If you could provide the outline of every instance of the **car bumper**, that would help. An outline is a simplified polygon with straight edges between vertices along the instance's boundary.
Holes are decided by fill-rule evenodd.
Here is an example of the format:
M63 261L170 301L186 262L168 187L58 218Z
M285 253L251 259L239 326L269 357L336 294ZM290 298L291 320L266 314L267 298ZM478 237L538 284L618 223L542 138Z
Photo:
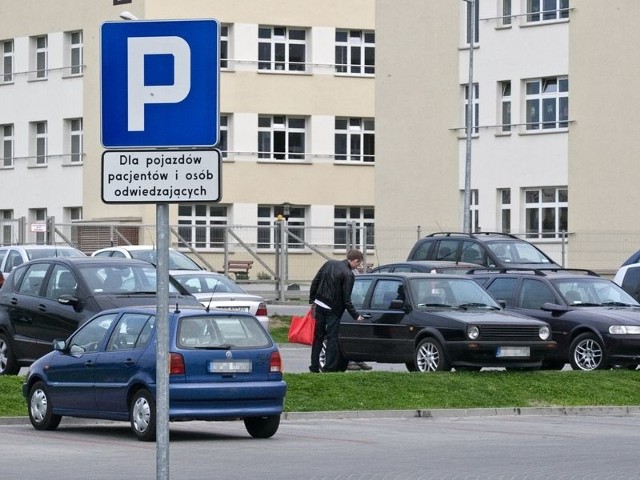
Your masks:
M453 367L459 366L478 367L528 367L530 368L540 366L543 358L555 350L557 346L555 341L533 342L478 342L464 341L462 342L451 342L446 345L446 349L451 363ZM499 356L498 352L506 347L528 347L530 354L521 356L515 355Z
M606 335L604 339L610 364L640 364L640 335Z
M286 392L286 383L282 381L271 381L269 382L247 382L211 384L170 384L170 399L169 416L170 420L219 420L257 416L278 415L282 413L284 400Z

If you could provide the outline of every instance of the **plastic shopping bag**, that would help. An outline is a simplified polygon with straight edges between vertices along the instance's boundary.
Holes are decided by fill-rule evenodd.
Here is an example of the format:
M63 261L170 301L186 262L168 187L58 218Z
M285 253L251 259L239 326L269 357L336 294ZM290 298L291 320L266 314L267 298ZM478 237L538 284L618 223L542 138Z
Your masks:
M313 311L311 308L304 316L292 316L290 327L288 334L288 341L291 343L297 343L307 345L312 345L313 341L315 326L315 319L313 316Z

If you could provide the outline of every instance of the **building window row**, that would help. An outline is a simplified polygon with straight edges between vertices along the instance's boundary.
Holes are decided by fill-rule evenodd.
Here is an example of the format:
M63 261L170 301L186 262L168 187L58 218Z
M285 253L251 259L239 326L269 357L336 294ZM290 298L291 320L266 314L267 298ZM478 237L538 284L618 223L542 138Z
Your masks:
M309 136L309 117L278 115L259 115L257 130L257 158L264 160L287 161L307 161L312 154L308 152ZM333 134L334 142L334 149L332 153L335 161L354 163L375 163L375 122L374 118L350 117L335 117ZM233 115L229 114L220 114L220 140L217 147L221 151L223 158L228 159L230 151L230 136Z
M288 73L307 73L309 69L309 56L311 29L303 27L259 25L258 30L257 54L258 58L258 70ZM375 31L365 30L336 29L334 45L335 50L334 63L334 70L337 75L373 76L375 72ZM220 65L222 69L230 68L234 60L230 58L232 35L232 25L222 25L221 30L220 57Z
M49 35L38 35L29 37L28 48L27 52L29 69L27 78L31 81L48 79L50 71L55 67L50 66ZM78 31L64 32L64 65L60 66L64 77L83 75L83 31ZM15 72L15 57L17 53L14 39L0 40L0 84L14 83L16 74L23 72Z
M568 187L543 187L541 188L524 188L522 192L525 229L527 238L536 239L554 239L561 238L564 232L568 231ZM502 233L509 233L513 230L512 219L512 197L511 188L497 189L498 220ZM473 189L471 204L472 231L479 231L478 208L478 191Z
M234 224L231 217L232 206L218 204L179 204L178 209L179 234L190 247L202 250L224 249L227 227ZM307 222L308 208L303 206L288 206L286 213L284 205L257 205L257 229L256 236L257 248L261 250L275 250L281 241L278 218L285 218L289 236L287 243L289 249L305 249L304 245ZM375 244L374 228L375 224L373 207L350 206L334 206L333 244L335 249L343 249L349 246L361 248L373 249Z
M49 125L47 121L36 121L29 123L28 133L29 137L29 152L26 156L33 159L32 166L47 166L50 155L49 148ZM64 119L63 133L64 137L63 145L65 153L63 155L65 163L81 163L83 159L83 122L81 118ZM19 158L15 148L16 140L14 124L2 124L0 128L0 166L7 168L14 167L16 158Z
M569 0L526 0L526 2L509 0L499 0L497 3L498 7L496 16L490 14L483 16L479 15L481 2L478 0L474 0L476 5L475 42L479 42L479 28L481 20L498 20L500 27L510 27L515 17L523 17L525 25L567 20L569 17ZM466 44L470 44L470 36L471 0L465 0L466 4ZM521 4L525 6L525 11L521 13L519 9Z
M513 97L512 81L498 81L498 103L497 110L499 118L497 122L485 122L484 124L493 126L497 123L497 127L504 133L511 132L514 126L522 125L526 131L555 130L567 129L569 125L569 81L567 76L527 79L522 81L523 103L522 121L518 122L512 115ZM473 135L478 134L483 123L479 121L480 115L480 89L478 84L474 83L472 103L473 107ZM468 84L462 85L464 126L467 125L469 98L469 91Z

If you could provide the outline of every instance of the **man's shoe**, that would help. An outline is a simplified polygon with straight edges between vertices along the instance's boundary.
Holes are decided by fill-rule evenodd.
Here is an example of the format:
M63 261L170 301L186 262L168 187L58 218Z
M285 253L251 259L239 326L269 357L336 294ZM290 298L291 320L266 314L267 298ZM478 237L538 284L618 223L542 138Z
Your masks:
M356 363L361 370L372 370L372 367L370 366L364 362L356 362Z
M361 368L357 362L350 361L347 366L346 370L360 370Z

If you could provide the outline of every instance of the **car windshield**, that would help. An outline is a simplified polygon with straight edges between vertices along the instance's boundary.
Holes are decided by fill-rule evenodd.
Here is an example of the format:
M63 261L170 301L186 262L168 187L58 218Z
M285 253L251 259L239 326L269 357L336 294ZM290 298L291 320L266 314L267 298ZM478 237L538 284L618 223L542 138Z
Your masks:
M206 293L210 294L221 293L246 293L244 290L224 275L213 274L199 274L195 271L193 274L184 272L174 275L174 279L180 283L190 294Z
M186 255L174 250L169 250L169 270L201 270L198 264ZM157 264L157 250L131 250L130 253L133 258L146 261L155 265Z
M412 278L410 281L410 288L417 307L418 309L436 306L442 306L464 308L471 308L473 307L499 309L500 307L492 297L473 280L462 278L458 279L452 278L443 279L425 278Z
M115 265L88 265L79 267L80 274L89 287L94 293L101 294L131 294L156 293L156 269L151 265L131 265L123 263ZM169 293L177 293L176 288L169 284Z
M487 246L502 262L509 263L532 264L542 264L549 265L553 263L547 258L535 247L530 243L516 240L512 241L503 241L487 242Z
M231 347L266 347L272 344L268 335L255 318L250 316L195 316L193 317L183 317L178 325L177 342L178 347L188 349L227 349Z
M30 260L55 257L79 257L86 256L81 251L71 248L62 248L50 247L52 248L34 249L26 249L26 252L29 259Z
M596 305L628 305L639 306L638 302L626 292L616 284L607 279L601 278L587 278L555 279L553 283L562 294L570 305L581 305L585 306Z

